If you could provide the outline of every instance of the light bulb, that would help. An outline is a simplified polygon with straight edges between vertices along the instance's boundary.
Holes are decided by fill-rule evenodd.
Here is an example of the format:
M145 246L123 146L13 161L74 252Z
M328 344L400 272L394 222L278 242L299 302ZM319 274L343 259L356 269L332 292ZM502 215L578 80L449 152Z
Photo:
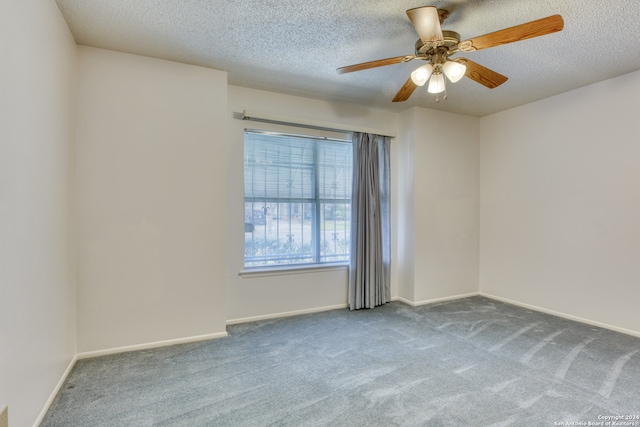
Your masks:
M411 74L411 78L414 84L418 86L423 86L432 74L433 70L433 65L429 64L426 64L414 70Z
M453 61L447 60L442 68L444 73L450 81L454 83L459 81L466 73L466 65Z
M445 89L445 83L444 78L442 73L438 73L431 76L431 77L428 88L428 92L434 94L440 93L444 91Z

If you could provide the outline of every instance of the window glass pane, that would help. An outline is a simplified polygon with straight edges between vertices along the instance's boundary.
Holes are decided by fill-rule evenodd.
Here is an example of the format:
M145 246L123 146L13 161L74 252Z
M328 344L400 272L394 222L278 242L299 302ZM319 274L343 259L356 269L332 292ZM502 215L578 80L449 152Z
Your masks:
M256 134L245 135L245 197L280 198L315 198L313 145L301 138Z
M351 195L352 179L352 147L350 144L338 143L325 143L320 146L318 151L319 157L318 171L319 189L319 197L323 199L350 199Z
M322 203L321 206L321 261L325 262L348 261L350 249L350 215L351 203Z
M348 142L338 142L303 136L245 131L244 175L245 267L305 264L328 262L343 262L349 260L350 205L352 164L352 146Z
M313 243L314 203L263 203L247 202L245 206L245 266L257 266L287 264L314 263L315 257L315 249Z

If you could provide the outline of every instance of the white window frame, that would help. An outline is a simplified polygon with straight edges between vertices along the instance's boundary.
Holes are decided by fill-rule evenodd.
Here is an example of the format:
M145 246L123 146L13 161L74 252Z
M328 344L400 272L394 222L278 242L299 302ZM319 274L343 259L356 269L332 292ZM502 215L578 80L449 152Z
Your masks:
M320 217L316 216L314 233L314 239L316 259L311 262L285 264L255 265L247 265L245 256L243 254L243 264L244 268L239 274L243 276L250 276L269 275L274 272L278 274L296 274L318 269L326 270L335 269L345 269L349 262L348 260L334 261L320 261L319 244L319 235L321 224ZM322 130L310 129L282 129L282 126L270 126L261 126L257 129L253 127L244 129L243 136L243 147L246 132L273 133L304 137L309 139L339 141L351 145L351 134L346 132L334 132ZM333 202L337 200L333 199L321 199L319 194L316 190L314 201L316 208L316 214L317 215L323 202ZM244 193L244 184L243 187L243 204L256 200L256 198L247 198ZM284 203L287 201L283 198L280 202ZM245 166L243 161L243 177ZM350 207L351 201L349 197L348 202ZM243 250L245 247L246 242L243 242ZM341 198L340 203L346 200ZM271 200L272 204L278 201Z

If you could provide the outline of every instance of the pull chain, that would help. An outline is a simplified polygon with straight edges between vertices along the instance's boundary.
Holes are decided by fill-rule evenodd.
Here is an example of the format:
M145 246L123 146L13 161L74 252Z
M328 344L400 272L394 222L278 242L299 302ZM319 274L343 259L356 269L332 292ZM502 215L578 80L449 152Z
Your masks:
M448 79L445 78L443 79L444 83L444 95L443 99L446 100L447 100L448 96L447 95L446 80Z

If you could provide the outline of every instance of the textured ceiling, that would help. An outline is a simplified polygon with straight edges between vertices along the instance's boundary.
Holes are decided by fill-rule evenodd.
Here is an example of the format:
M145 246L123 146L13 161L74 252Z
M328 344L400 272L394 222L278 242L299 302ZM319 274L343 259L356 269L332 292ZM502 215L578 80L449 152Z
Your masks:
M640 0L452 0L424 3L414 0L196 0L56 0L76 40L80 44L198 65L227 71L229 84L278 92L366 105L392 111L400 111L414 105L475 116L486 115L640 69ZM448 99L437 103L426 87L418 88L407 102L391 103L391 99L422 60L340 75L335 72L338 67L390 57L412 54L418 37L404 10L432 4L451 13L442 28L458 32L465 39L555 14L561 14L566 24L562 32L471 53L459 54L509 77L508 81L496 89L489 89L469 79L447 85Z

